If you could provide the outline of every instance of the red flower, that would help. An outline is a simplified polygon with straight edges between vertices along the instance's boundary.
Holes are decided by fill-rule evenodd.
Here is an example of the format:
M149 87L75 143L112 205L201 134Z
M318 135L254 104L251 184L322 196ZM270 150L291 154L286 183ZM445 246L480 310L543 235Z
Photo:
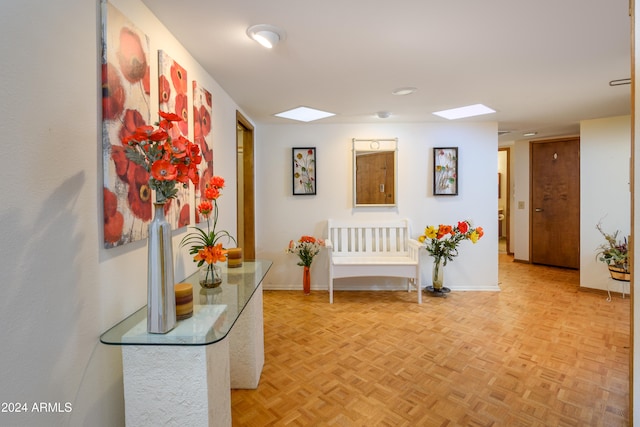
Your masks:
M147 65L146 56L141 43L139 36L129 28L123 27L120 33L120 49L117 54L121 70L125 78L131 83L135 83L143 79L147 71Z
M103 188L104 212L104 241L108 243L115 243L119 241L122 235L124 220L123 216L117 209L117 196L107 188Z
M160 103L166 103L170 100L171 92L171 87L169 82L165 76L161 75L159 78L159 99Z
M316 239L312 236L302 236L299 241L302 243L315 243L316 241Z
M202 215L203 217L207 217L212 211L213 210L213 206L211 202L206 200L200 203L197 208L198 213Z
M460 221L457 226L458 230L462 233L467 233L469 228L469 224L465 221Z
M186 95L187 91L187 81L186 70L174 61L172 64L170 71L172 83L178 94L182 94Z
M209 184L209 185L214 187L220 189L224 188L225 184L225 181L223 177L219 176L213 176L210 181Z
M178 172L176 166L169 161L162 159L154 162L151 167L151 174L153 178L159 181L165 181L176 180Z
M220 192L218 188L216 187L208 186L205 190L204 194L205 198L209 199L210 200L215 200L220 196Z
M443 237L448 234L451 234L453 231L453 227L449 225L440 225L438 231L437 235L437 239L441 239Z
M182 118L176 114L175 113L159 111L159 114L161 118L170 122L183 120L182 119Z
M188 154L187 149L188 144L191 144L187 139L181 136L171 142L169 150L170 150L173 158L181 159L187 157Z
M188 184L189 180L188 170L188 166L182 163L180 163L175 165L177 173L176 181L180 183L185 185Z
M199 175L197 165L199 162L197 163L193 163L189 164L187 172L187 176L190 181L194 184L194 187L197 187L199 183Z

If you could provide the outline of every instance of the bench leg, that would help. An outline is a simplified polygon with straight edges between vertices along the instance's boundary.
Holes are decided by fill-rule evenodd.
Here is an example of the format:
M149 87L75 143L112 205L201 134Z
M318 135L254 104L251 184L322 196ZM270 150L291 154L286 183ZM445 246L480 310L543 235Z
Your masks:
M330 278L329 283L329 301L331 305L333 302L333 278Z

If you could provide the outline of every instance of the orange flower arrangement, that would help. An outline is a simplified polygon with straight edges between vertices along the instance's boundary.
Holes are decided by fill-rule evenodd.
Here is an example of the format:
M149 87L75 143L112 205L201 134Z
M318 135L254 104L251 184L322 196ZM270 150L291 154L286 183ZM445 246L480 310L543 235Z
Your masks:
M156 203L163 203L172 198L176 198L178 190L177 183L187 188L189 180L197 186L199 182L197 166L202 160L199 147L182 136L172 137L175 132L173 122L179 122L183 119L176 114L159 111L161 119L156 125L157 129L149 125L140 126L130 135L122 139L125 145L126 155L128 159L141 166L149 173L149 187L156 191Z
M189 253L194 256L194 260L200 268L204 263L207 263L208 272L214 273L214 269L213 265L220 261L225 261L227 252L223 247L222 243L217 243L220 239L225 238L229 241L236 243L235 238L231 236L229 232L222 230L216 231L218 219L218 207L217 200L222 194L221 190L224 188L225 182L224 178L218 176L214 176L206 183L203 195L204 200L198 205L197 210L198 214L206 219L207 223L207 227L206 231L198 227L192 227L196 231L186 235L182 240L180 246L186 246L191 245ZM213 224L211 224L211 217L213 217Z

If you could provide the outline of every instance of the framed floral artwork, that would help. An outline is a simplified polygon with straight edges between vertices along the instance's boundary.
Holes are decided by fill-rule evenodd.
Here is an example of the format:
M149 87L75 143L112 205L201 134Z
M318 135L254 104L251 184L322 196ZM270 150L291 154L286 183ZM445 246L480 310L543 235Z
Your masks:
M149 175L143 167L129 160L125 154L125 146L122 141L133 133L138 126L150 124L150 43L147 35L109 2L102 0L101 6L102 126L101 133L103 168L103 211L104 223L103 232L105 248L110 248L147 238L148 224L152 217L151 190L148 185Z
M294 147L292 150L292 173L293 195L315 195L317 190L316 171L316 147Z
M433 149L433 195L458 195L458 188L459 184L458 175L458 147L437 147Z

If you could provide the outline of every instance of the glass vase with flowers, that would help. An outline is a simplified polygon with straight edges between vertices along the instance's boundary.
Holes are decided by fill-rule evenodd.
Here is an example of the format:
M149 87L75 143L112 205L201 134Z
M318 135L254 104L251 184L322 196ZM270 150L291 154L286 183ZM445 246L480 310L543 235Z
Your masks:
M310 268L314 258L320 251L321 247L325 246L325 240L311 236L304 235L297 241L291 240L287 249L286 252L296 254L300 260L297 264L303 267L303 291L305 295L310 294Z
M432 273L432 286L426 289L440 294L450 292L449 288L444 287L444 266L458 256L459 252L458 247L462 241L469 240L475 244L484 234L483 228L479 227L473 228L468 220L458 222L455 226L441 224L437 226L430 225L425 228L424 233L417 239L425 245L426 250L434 259L434 263Z
M221 190L225 187L225 179L219 176L213 176L205 185L205 189L203 193L203 199L196 209L201 217L206 219L206 230L199 227L192 227L195 231L188 234L183 238L180 244L182 247L189 246L189 254L194 255L194 261L200 269L200 285L205 288L218 287L222 281L220 274L221 270L217 263L225 261L227 252L220 240L225 239L227 243L232 242L236 244L235 238L226 230L216 230L219 216L218 199L222 194Z
M189 181L198 186L199 180L197 166L202 159L198 146L180 135L175 137L174 123L182 120L181 116L171 113L159 112L160 120L155 126L144 125L137 128L133 133L123 139L126 157L133 162L143 167L149 175L149 187L155 192L154 217L149 225L148 242L147 315L147 329L149 333L165 333L173 329L176 323L171 227L165 216L165 204L177 196L179 186L187 188Z

